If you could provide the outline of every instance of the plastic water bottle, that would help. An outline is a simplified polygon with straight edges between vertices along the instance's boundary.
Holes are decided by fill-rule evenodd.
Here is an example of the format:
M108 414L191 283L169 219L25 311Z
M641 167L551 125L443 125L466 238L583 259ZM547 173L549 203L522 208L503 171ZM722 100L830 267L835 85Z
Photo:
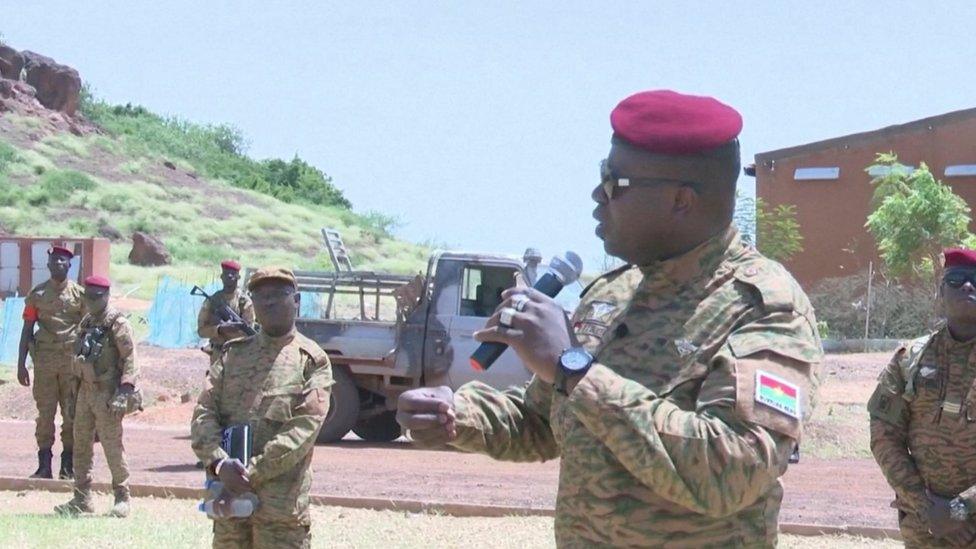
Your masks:
M207 480L204 485L208 492L208 499L200 503L198 507L199 511L206 513L209 518L245 518L251 516L257 508L259 501L256 495L250 492L242 494L229 501L230 510L229 514L218 514L214 508L215 501L220 495L223 489L223 484L217 480Z
M257 507L258 501L257 497L252 493L244 493L233 499L229 502L230 510L229 514L218 514L214 508L215 500L212 499L199 503L199 510L206 513L209 518L245 518L251 516Z

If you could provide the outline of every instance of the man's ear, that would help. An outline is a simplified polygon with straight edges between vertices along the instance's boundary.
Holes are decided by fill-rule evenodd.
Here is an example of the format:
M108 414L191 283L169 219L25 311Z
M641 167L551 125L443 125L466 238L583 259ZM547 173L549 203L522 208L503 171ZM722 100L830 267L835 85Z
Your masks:
M688 216L690 212L694 211L700 198L697 192L690 185L682 185L675 190L674 197L673 212L679 216Z

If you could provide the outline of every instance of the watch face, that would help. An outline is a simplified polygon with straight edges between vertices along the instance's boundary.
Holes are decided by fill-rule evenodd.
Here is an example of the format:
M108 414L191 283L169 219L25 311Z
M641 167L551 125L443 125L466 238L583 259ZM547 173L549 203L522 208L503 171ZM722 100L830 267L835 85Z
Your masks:
M573 371L578 371L586 369L590 364L592 362L593 358L588 352L580 348L574 348L566 351L561 358L561 364L566 370Z

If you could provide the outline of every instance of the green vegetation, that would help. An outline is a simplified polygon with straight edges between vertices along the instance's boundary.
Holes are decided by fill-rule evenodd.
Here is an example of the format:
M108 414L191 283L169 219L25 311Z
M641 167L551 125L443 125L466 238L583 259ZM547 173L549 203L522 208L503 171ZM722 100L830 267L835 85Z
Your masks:
M132 515L124 520L98 516L69 519L54 516L50 509L70 498L70 494L41 492L0 492L0 546L27 548L56 547L68 544L76 547L141 548L171 547L178 548L211 547L211 522L195 509L195 501L152 498L134 498ZM312 547L370 548L447 547L547 548L554 547L551 517L460 518L428 513L413 513L312 506ZM898 547L898 543L848 536L821 536L811 537L780 535L780 546L793 549L840 549ZM104 511L111 506L111 498L106 495L96 495L96 509Z
M785 261L803 250L802 243L803 237L800 231L800 226L796 219L796 206L789 204L780 204L770 209L760 197L755 200L755 210L756 242L758 250L771 259L778 261Z
M884 173L872 180L875 190L873 202L874 208L865 225L876 241L888 275L895 278L905 277L936 284L941 274L941 253L944 248L958 246L975 237L968 231L970 209L964 200L953 192L951 188L935 178L923 162L915 171L901 164L894 153L877 154L876 162L865 171L880 170Z
M211 521L195 509L196 501L153 498L134 498L132 515L124 520L95 516L70 519L53 516L52 507L69 499L71 494L39 492L0 492L0 547L55 547L69 543L77 547L157 548L161 546L178 548L211 547ZM312 506L312 547L500 547L525 548L553 546L552 519L548 517L462 518L426 513L412 513ZM111 497L99 494L95 499L96 509L103 513L111 506Z
M357 268L408 273L423 269L430 247L396 240L392 234L400 223L396 217L376 212L356 213L324 173L300 159L255 161L244 154L245 139L229 126L209 126L158 116L141 107L107 105L86 93L83 108L90 118L102 125L106 132L81 135L53 132L41 119L5 113L0 124L0 231L12 234L47 236L98 236L115 232L124 238L112 245L112 275L133 297L152 298L158 277L165 275L196 282L214 277L219 260L232 256L251 266L274 263L305 269L332 270L332 266L323 247L320 229L328 226L340 231ZM157 268L128 266L129 236L139 230L160 237L173 257L173 265Z
M179 159L189 164L196 172L207 177L226 181L237 187L255 190L287 202L332 206L349 209L352 205L333 184L331 179L320 170L297 157L288 162L277 159L256 161L246 155L247 142L238 129L229 125L205 125L193 123L177 117L164 117L153 113L142 107L129 104L113 106L94 98L87 86L82 93L81 110L88 118L119 138L129 153L135 155L158 154L173 160Z

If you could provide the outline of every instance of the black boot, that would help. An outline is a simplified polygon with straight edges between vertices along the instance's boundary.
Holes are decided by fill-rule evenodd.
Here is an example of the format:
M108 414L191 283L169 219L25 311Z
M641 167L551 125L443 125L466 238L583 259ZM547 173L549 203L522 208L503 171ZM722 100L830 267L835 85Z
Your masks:
M60 466L59 479L66 480L73 479L73 452L69 450L64 450L61 455L61 461Z
M29 478L39 478L52 479L52 470L51 466L52 458L52 452L50 448L45 449L38 450L38 470Z

